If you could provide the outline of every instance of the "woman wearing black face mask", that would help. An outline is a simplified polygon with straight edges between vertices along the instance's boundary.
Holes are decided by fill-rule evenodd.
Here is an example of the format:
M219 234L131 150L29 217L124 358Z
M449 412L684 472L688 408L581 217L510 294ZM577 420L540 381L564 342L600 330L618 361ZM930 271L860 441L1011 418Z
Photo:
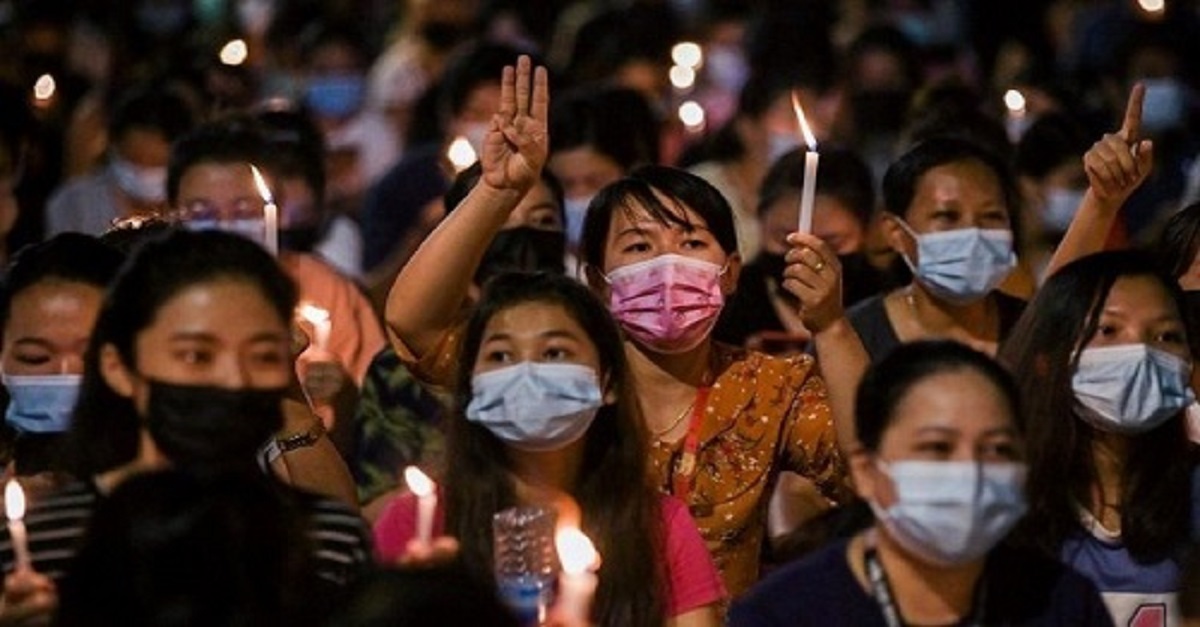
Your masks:
M742 270L737 290L725 308L714 331L714 337L723 342L770 352L787 352L802 349L810 336L798 315L799 301L789 292L781 288L786 262L784 257L789 247L785 237L796 230L799 214L799 200L803 184L803 150L796 150L786 154L774 163L765 178L759 192L758 212L763 250ZM871 174L865 163L854 152L837 149L823 149L814 205L813 234L824 240L839 258L843 276L843 305L848 306L893 285L893 281L868 263L864 253L867 226L875 199Z
M262 480L256 454L284 424L283 399L292 378L290 319L296 303L296 288L266 251L245 239L225 233L176 231L141 245L108 290L86 353L82 389L65 447L67 470L81 480L34 504L27 518L33 570L51 581L62 577L74 554L74 541L86 526L97 504L126 477L171 467L205 481L241 475ZM304 512L315 547L317 575L336 584L348 583L370 560L363 521L334 503L277 484L278 492ZM25 591L19 573L9 576L0 606L2 613L16 588ZM10 573L14 561L9 540L0 537L0 564ZM48 596L46 612L54 609L54 588L39 580L41 593ZM281 448L305 446L297 437L279 441Z

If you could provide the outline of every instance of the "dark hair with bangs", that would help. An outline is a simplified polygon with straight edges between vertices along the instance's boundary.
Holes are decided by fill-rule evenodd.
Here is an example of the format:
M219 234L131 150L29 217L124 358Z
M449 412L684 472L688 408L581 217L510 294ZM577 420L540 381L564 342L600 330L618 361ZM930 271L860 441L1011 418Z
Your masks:
M1072 379L1081 351L1096 334L1105 302L1118 278L1143 277L1158 281L1178 309L1182 296L1174 280L1162 272L1152 255L1134 251L1110 251L1091 255L1067 264L1046 281L999 350L999 358L1015 375L1023 404L1029 468L1028 482L1029 512L1015 536L1057 558L1065 539L1080 528L1077 504L1090 502L1098 474L1092 455L1098 432L1076 414ZM1129 436L1129 456L1123 471L1126 482L1121 524L1122 542L1137 562L1148 563L1170 556L1189 536L1191 494L1189 446L1182 413L1146 433Z
M597 625L661 626L666 606L662 593L667 583L663 555L665 544L657 493L649 483L648 452L645 429L633 395L620 332L606 307L582 283L564 276L545 273L501 273L489 281L468 322L460 351L456 381L456 399L459 410L451 419L447 435L446 516L448 532L460 540L464 565L481 581L494 582L492 516L499 511L517 505L511 465L505 445L484 426L467 421L462 411L471 400L474 367L487 325L496 314L522 304L539 303L561 307L585 331L598 352L600 366L599 376L617 401L601 407L585 436L584 459L573 495L583 512L582 528L595 542L604 560L592 618Z
M1181 209L1171 216L1164 226L1159 239L1158 251L1164 268L1173 278L1178 279L1185 274L1200 250L1200 202L1195 202Z
M698 176L677 168L656 165L638 167L627 176L603 188L589 204L582 235L584 263L595 268L604 268L604 256L609 229L616 211L632 212L637 208L644 208L652 218L665 225L682 227L688 231L704 225L710 231L726 254L738 253L737 239L732 209L722 194L713 186ZM692 224L686 217L683 209L689 209L703 220L703 225ZM667 203L660 199L659 194L667 198Z
M1004 160L988 150L969 140L947 136L936 136L924 140L914 146L897 159L886 171L882 184L882 192L885 208L889 212L903 218L907 217L919 184L924 175L934 168L952 163L973 162L981 164L992 173L1001 191L1010 222L1017 216L1020 206L1020 196L1010 168Z

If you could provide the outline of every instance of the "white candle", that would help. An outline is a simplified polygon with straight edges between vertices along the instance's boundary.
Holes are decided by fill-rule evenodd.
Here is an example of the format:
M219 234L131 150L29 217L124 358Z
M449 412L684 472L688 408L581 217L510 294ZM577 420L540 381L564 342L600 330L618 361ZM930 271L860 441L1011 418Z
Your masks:
M404 472L405 480L411 492L418 497L417 526L416 538L420 543L427 545L431 542L432 536L433 519L437 503L437 497L434 482L416 466L407 466Z
M314 335L312 339L314 348L320 351L326 351L331 331L331 318L328 311L310 303L302 303L298 309L298 312L301 317L312 325L314 331Z
M1017 89L1008 89L1003 98L1006 110L1006 118L1005 122L1006 132L1010 141L1014 143L1019 141L1027 125L1026 116L1026 109L1027 101L1023 94Z
M258 191L264 203L264 242L268 251L274 256L278 256L278 208L261 172L256 166L251 165L252 171Z
M589 538L577 528L565 525L556 532L555 543L562 569L559 578L558 595L555 608L562 619L570 624L590 624L590 619L592 602L598 579L594 572L599 562L599 556Z
M26 508L24 491L15 479L10 479L7 483L5 490L5 507L8 520L8 527L14 555L16 571L32 570L31 560L28 547L26 530L23 520Z
M805 233L812 233L812 218L815 196L815 188L819 162L819 155L817 151L817 142L808 124L795 92L792 92L792 104L804 142L808 149L805 155L804 174L800 204L800 212L798 230Z

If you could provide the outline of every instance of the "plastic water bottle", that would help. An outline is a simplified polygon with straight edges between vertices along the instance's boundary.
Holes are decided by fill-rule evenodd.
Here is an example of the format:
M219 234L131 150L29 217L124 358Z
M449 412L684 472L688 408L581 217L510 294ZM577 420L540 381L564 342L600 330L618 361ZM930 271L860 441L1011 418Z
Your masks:
M522 626L535 626L542 623L553 600L558 564L554 546L555 512L547 508L525 506L507 509L494 515L493 520L495 574L500 598L514 613Z

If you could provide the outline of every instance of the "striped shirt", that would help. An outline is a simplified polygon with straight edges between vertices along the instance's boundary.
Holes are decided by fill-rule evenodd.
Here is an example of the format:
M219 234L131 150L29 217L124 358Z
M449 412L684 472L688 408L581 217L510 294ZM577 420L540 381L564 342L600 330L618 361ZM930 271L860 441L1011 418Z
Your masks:
M31 500L24 519L33 569L57 582L65 576L84 539L91 516L104 497L91 482L75 481L41 499ZM340 503L318 496L292 489L298 505L309 517L309 536L312 540L318 576L340 587L351 583L371 566L372 554L369 531L363 519ZM0 565L5 573L13 571L15 561L8 526L0 526Z

